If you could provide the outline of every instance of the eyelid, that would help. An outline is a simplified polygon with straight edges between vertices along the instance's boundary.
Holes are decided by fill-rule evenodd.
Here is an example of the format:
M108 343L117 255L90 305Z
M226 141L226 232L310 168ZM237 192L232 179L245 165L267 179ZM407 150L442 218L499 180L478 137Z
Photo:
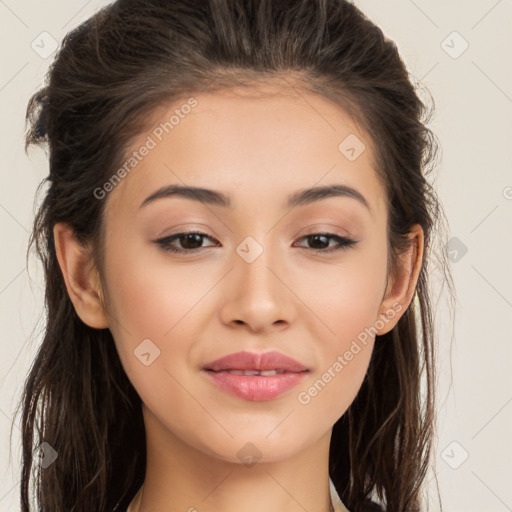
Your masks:
M340 225L332 222L323 222L318 222L312 223L303 227L296 233L295 237L303 236L305 231L307 235L308 234L314 234L327 233L342 237L350 238L354 238L347 229L343 229ZM309 228L314 231L312 233L308 233Z

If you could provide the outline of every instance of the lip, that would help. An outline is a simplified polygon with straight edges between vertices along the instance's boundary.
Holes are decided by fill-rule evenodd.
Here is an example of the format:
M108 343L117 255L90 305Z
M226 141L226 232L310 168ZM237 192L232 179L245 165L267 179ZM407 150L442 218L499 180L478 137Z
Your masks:
M284 370L288 372L301 372L309 369L297 361L277 351L272 351L260 353L246 351L242 351L227 355L204 365L202 369L215 371L230 370L239 370L243 371L254 370L260 371L277 370Z
M270 400L279 396L298 384L309 372L308 368L297 361L277 351L258 353L243 351L228 355L204 365L202 370L214 384L224 391L247 400L258 401ZM231 370L236 371L267 371L276 370L281 373L271 375L242 375L230 373Z

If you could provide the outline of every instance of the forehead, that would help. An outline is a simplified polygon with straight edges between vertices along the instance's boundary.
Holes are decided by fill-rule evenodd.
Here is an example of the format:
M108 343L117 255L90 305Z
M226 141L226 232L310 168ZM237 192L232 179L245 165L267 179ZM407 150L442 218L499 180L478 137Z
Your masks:
M212 93L195 94L192 99L184 97L154 111L148 119L148 127L132 141L125 164L130 160L132 165L121 181L109 195L108 209L137 208L147 195L162 186L174 184L213 188L231 196L234 207L256 197L268 205L275 200L283 205L283 197L299 189L338 183L356 188L362 192L377 212L384 207L383 189L373 166L372 142L343 109L330 101L313 93L298 90L259 86L254 88L241 88Z

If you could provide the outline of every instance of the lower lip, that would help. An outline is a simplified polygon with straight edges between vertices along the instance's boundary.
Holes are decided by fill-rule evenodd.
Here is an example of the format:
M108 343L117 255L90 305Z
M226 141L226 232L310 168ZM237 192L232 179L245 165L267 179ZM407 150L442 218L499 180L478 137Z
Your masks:
M257 401L263 401L270 400L279 396L298 384L304 378L308 371L300 372L292 372L266 376L256 375L252 376L238 375L223 371L216 372L206 370L205 372L214 383L222 389L234 395L248 400Z

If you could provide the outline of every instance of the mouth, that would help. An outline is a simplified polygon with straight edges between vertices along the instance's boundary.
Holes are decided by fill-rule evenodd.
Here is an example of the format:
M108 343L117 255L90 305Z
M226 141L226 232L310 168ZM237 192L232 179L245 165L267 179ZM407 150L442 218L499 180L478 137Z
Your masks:
M223 372L228 373L235 375L255 376L258 375L265 376L278 375L288 373L301 373L299 372L290 372L286 370L282 369L262 370L241 370L233 369L219 370L217 371L209 369L204 369L207 371L211 371L217 373Z
M310 371L309 369L297 361L277 351L262 353L240 352L226 356L203 366L202 371L207 375L210 382L229 394L251 401L264 401L276 398L297 385Z

